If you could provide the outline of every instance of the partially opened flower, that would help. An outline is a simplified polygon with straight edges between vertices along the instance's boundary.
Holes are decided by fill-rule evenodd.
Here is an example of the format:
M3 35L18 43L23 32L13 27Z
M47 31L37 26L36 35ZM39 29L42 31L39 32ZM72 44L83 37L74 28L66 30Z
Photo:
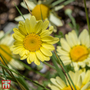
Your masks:
M85 72L80 73L82 72L80 71L78 71L74 73L75 72L70 71L69 74L76 88L76 90L90 90L89 85L90 87L90 81L88 81L87 84L86 82L84 86L83 84L83 79L85 79ZM49 79L51 80L51 84L47 85L52 89L50 90L72 90L70 86L67 81L67 80L66 78L66 83L59 77L57 76L54 80L54 78ZM73 86L72 85L73 90L75 90ZM82 74L82 75L81 76L81 74Z
M78 70L80 66L83 68L87 65L90 66L90 39L89 34L87 30L83 30L79 36L79 38L77 35L74 30L73 31L68 33L68 34L65 35L66 39L62 38L61 37L61 41L60 39L61 46L58 46L57 49L58 54L65 65L70 64L73 66L74 66L75 70Z
M49 23L49 21L47 20L43 22L42 20L41 20L37 22L36 23L36 18L33 16L31 16L30 20L28 19L25 20L25 22L21 21L19 23L19 28L15 28L13 29L15 33L14 32L13 36L15 40L14 45L13 44L12 49L14 54L19 54L21 57L21 59L26 59L27 57L27 61L30 65L31 62L33 62L37 65L40 65L40 61L46 61L50 60L50 56L52 56L52 52L50 51L54 50L54 46L51 44L54 44L58 42L60 40L57 38L55 38L51 36L49 36L52 32L53 31L53 27L52 26L48 29L47 30Z
M16 55L12 54L11 49L10 49L12 45L14 40L11 35L8 35L3 38L2 37L4 36L4 32L2 31L0 31L0 62L5 65L5 63L9 65L9 67L12 67L19 70L23 70L24 68L24 66L17 61L12 58L12 57L17 58ZM4 63L4 61L5 61L5 62Z
M50 1L46 0L44 1L38 0L38 2L35 0L37 2L34 2L34 0L26 0L28 7L29 5L30 10L32 10L32 16L33 14L36 18L36 20L41 20L43 16L44 21L46 19L48 19L51 23L49 24L53 24L52 23L56 25L57 26L62 26L63 25L62 22L58 16L56 15L55 10L58 10L56 8L52 8L51 10L50 6L51 8L51 4L52 0ZM17 21L23 20L22 16L20 16L14 19ZM25 8L27 9L27 7L24 1L23 3L22 1L21 5ZM30 18L30 14L27 14L23 16L26 18ZM63 7L63 5L58 7L59 9Z

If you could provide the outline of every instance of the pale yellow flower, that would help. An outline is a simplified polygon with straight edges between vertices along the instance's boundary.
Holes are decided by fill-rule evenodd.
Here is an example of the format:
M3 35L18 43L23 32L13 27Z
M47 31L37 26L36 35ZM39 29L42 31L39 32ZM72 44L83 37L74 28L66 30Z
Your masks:
M83 72L81 73L81 71L78 71L74 73L74 72L70 71L69 74L76 88L76 90L90 90L89 87L90 86L90 81L87 82L87 83L83 84L83 78L85 80L86 77L85 77L85 72ZM66 79L66 83L60 77L57 76L55 79L53 78L50 79L51 80L51 84L48 85L51 88L51 90L72 90L67 81L67 79ZM73 90L75 90L74 87ZM89 75L88 75L89 76ZM89 78L89 77L88 77ZM73 87L73 86L72 87Z
M84 30L83 30L79 36L79 38L77 35L75 31L74 30L65 35L66 39L62 38L61 37L61 41L60 39L61 46L58 46L57 49L58 54L65 65L70 64L73 66L74 66L75 70L78 70L80 66L83 68L87 65L90 66L90 39L88 31L86 29Z
M17 58L16 55L12 54L11 50L10 49L13 43L14 40L11 35L8 35L3 38L2 37L4 36L4 32L3 31L0 31L0 38L1 40L0 40L0 54L1 56L0 56L0 60L2 64L6 64L4 63L3 58L8 65L9 67L12 67L19 70L23 70L24 69L24 66L17 61L12 58L12 55L13 57ZM4 51L4 50L6 50ZM2 39L1 38L2 38ZM8 55L9 54L9 55Z
M53 27L52 26L48 29L47 30L49 23L49 21L47 20L43 22L42 20L41 20L37 22L36 23L36 18L33 16L31 16L30 20L28 19L25 20L25 22L21 21L19 23L19 28L15 28L13 29L15 33L14 32L13 36L15 40L14 44L12 48L14 54L19 54L21 57L21 59L26 59L27 57L27 61L30 65L32 61L33 62L37 65L40 65L40 61L46 61L50 60L50 56L52 56L52 52L51 51L55 49L53 45L51 44L54 44L58 42L60 40L57 38L55 38L51 36L49 36L52 32L53 31Z
M39 0L38 2L37 0L35 4L33 0L32 1L30 0L26 0L28 6L32 13L32 16L33 14L36 18L36 20L41 20L43 16L44 21L46 19L47 19L51 22L50 25L52 25L52 23L57 26L62 26L63 25L61 19L60 21L60 17L57 16L55 11L56 11L64 7L63 5L60 6L59 4L58 8L56 5L55 7L51 9L50 6L51 8L51 4L49 4L48 0L42 1ZM22 16L20 16L14 19L17 21L23 20ZM22 3L21 1L21 6L22 6L27 9L27 7L24 1ZM26 18L30 18L31 14L30 16L30 13L23 16Z

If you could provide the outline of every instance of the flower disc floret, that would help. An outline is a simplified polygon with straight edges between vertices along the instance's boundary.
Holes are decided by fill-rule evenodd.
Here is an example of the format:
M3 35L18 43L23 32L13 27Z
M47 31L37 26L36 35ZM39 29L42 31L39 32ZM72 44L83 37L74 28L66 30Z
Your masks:
M41 45L41 41L40 36L39 36L35 34L30 34L26 36L24 40L24 47L28 50L32 52L34 52L40 49Z
M50 60L50 56L52 56L52 52L51 51L55 49L53 45L51 45L57 43L59 39L57 38L55 38L49 35L52 33L53 29L52 25L49 29L47 29L49 24L49 21L47 20L43 22L42 20L41 20L37 22L36 23L36 18L33 16L31 16L30 20L28 19L25 20L25 22L20 21L19 24L19 28L15 28L13 29L15 33L14 32L13 36L15 40L13 47L12 45L12 50L14 54L18 54L20 55L22 60L27 58L27 62L30 64L32 62L33 62L37 65L40 65L40 61L46 61Z
M88 49L84 46L82 45L78 45L72 48L70 53L72 61L79 62L85 60L88 56L89 52Z
M49 8L46 6L42 4L38 4L40 5L36 5L34 9L32 11L32 15L34 15L35 16L37 20L41 20L43 17L44 21L49 15Z

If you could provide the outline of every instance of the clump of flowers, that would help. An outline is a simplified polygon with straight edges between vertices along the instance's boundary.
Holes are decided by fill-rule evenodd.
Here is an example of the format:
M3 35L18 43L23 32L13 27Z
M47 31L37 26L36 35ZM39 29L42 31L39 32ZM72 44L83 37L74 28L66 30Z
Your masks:
M15 39L14 46L13 44L12 49L14 54L18 54L20 55L22 60L27 58L27 61L30 65L32 61L33 62L37 65L40 65L40 61L46 61L50 60L50 56L52 56L52 52L51 51L55 49L53 45L51 44L54 44L58 42L60 40L57 38L55 38L49 35L52 33L53 29L52 25L49 29L47 29L49 24L49 21L47 20L43 22L42 20L41 20L37 22L36 23L36 18L33 16L31 16L30 20L28 19L25 20L25 22L21 21L19 23L19 27L17 28L12 29L14 30L13 38Z
M8 35L3 38L2 37L4 36L4 32L2 31L0 31L0 62L5 65L5 63L9 65L10 68L11 66L15 68L16 69L20 70L24 70L24 66L17 61L16 61L11 57L17 58L16 55L12 54L11 47L13 43L14 40L11 35Z
M90 73L90 70L88 70L87 72L82 72L81 70L74 73L74 72L70 71L69 74L76 88L76 90L90 90L90 79L86 80L86 78L88 78ZM72 90L70 85L68 83L66 78L66 83L60 77L57 76L55 79L54 78L49 79L51 80L51 84L48 85L51 88L51 90ZM73 90L75 90L74 87L72 86ZM86 81L86 82L85 81ZM84 82L85 82L85 83ZM83 83L84 83L84 84Z
M75 31L73 29L73 31L68 33L68 34L65 35L66 39L62 38L61 37L61 41L60 39L61 46L58 46L57 49L58 54L65 65L70 64L73 66L74 66L75 70L78 70L80 66L83 68L87 65L88 66L90 66L90 39L88 31L86 29L84 30L83 30L79 36L79 38L77 35Z

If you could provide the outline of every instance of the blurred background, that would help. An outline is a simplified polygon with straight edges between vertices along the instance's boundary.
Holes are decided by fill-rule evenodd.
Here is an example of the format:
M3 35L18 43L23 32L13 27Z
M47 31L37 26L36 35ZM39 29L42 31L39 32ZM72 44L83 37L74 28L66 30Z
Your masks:
M85 12L84 7L83 0L73 0L75 1L65 6L63 6L65 7L57 11L56 12L63 22L63 26L59 27L57 27L57 33L60 31L64 33L62 34L68 33L68 31L71 31L73 29L70 25L69 23L71 23L71 21L69 17L65 14L65 10L69 8L70 9L72 10L72 15L74 18L76 22L79 26L80 30L84 30L82 29L85 28L87 29L87 26ZM19 8L22 13L22 14L26 14L29 13L27 9L23 8L20 4L23 0L0 0L0 30L4 30L2 31L7 32L9 30L10 30L18 24L19 23L14 20L16 18L14 17L20 16L20 15L14 4L16 4L18 8ZM90 0L85 0L87 1L86 5L87 3L87 7L89 16L90 19ZM57 1L58 0L53 0L53 2ZM64 0L64 2L66 1L68 0ZM46 0L41 0L44 1ZM62 4L61 2L60 5Z

